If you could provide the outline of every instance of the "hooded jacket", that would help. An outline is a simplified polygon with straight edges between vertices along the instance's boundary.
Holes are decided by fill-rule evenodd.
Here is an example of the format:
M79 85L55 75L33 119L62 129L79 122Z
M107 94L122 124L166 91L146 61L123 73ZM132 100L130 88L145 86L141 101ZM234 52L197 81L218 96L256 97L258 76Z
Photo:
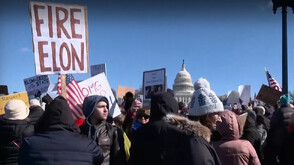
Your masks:
M159 165L166 164L170 165L183 164L195 165L214 164L219 164L219 160L214 149L210 146L209 142L211 133L209 129L198 122L195 122L183 117L176 115L178 108L178 104L171 94L167 92L159 93L152 96L151 103L151 107L150 122L139 128L134 136L134 140L131 146L131 156L129 162L132 165L146 165L155 164Z
M90 139L79 134L80 130L76 125L71 113L68 105L66 100L62 96L58 96L47 106L45 112L38 121L35 126L35 135L24 139L20 149L19 161L18 161L20 165L24 164L25 165L43 164L50 165L60 165L69 164L73 165L94 164L101 164L103 160L103 155L101 149L97 146L95 142Z
M227 165L259 165L260 163L256 152L252 145L249 141L239 139L240 137L240 132L239 127L236 116L233 111L225 110L221 115L222 122L217 125L217 129L222 136L221 140L218 141L213 143L213 145L219 157L222 164Z
M104 158L102 165L122 165L126 164L126 156L124 148L124 143L123 132L118 128L105 121L100 122L96 125L92 125L91 121L90 123L90 118L94 112L96 105L101 101L103 101L107 103L107 108L109 108L109 104L107 98L103 96L93 95L94 96L89 96L84 99L83 106L83 112L86 118L83 124L80 128L81 128L81 133L94 140L101 148L103 152Z

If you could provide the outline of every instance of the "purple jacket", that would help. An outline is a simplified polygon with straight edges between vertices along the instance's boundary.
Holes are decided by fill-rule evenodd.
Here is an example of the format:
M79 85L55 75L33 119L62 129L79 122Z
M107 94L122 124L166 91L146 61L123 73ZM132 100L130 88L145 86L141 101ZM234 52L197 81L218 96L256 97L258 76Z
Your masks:
M239 127L236 116L233 111L225 110L221 115L222 123L217 124L217 130L221 133L222 137L219 141L213 143L213 145L219 157L222 164L229 165L259 165L261 164L259 160L256 152L252 145L249 141L240 139L240 134Z

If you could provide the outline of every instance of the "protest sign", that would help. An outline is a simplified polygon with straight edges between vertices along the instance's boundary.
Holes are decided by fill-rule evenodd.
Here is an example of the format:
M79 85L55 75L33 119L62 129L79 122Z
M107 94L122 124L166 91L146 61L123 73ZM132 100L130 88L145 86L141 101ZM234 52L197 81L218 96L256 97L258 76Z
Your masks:
M91 65L90 70L91 68L91 77L92 77L103 72L104 72L107 77L106 66L106 64L98 64L96 65Z
M24 83L26 91L27 91L29 97L40 97L42 93L47 93L48 89L49 85L50 87L50 83L49 76L47 75L37 75L39 76L35 76L28 78L24 79Z
M239 103L240 102L239 97L240 99L240 95L238 91L230 91L228 95L227 103L230 104Z
M100 73L100 74L78 83L83 95L86 97L86 96L97 95L104 96L108 99L109 103L109 114L113 117L115 117L121 113L118 105L112 91L107 79L104 73Z
M135 97L135 89L133 88L123 86L119 85L118 87L117 94L118 99L119 98L123 98L127 92L131 92Z
M35 69L36 75L40 75L60 73L62 74L77 73L88 73L89 69L88 54L88 43L87 10L86 6L70 5L60 3L38 2L30 1L29 6L33 39L33 45L35 57Z
M275 106L279 100L282 95L282 92L279 91L275 89L270 87L263 84L261 87L257 96L256 99L260 100L273 106Z
M0 85L0 94L8 95L8 89L7 85Z
M25 92L17 93L13 94L0 97L0 115L5 113L5 110L4 109L7 102L14 99L18 99L24 101L25 104L29 107L30 107L29 102L28 96L26 90Z
M149 108L149 105L152 95L158 92L165 91L166 87L166 70L167 69L163 68L161 69L146 71L143 74L143 88L144 98L143 107L145 108Z
M238 90L238 91L240 95L240 99L242 100L242 104L244 105L248 105L248 104L250 101L251 96L250 95L250 85L239 85Z

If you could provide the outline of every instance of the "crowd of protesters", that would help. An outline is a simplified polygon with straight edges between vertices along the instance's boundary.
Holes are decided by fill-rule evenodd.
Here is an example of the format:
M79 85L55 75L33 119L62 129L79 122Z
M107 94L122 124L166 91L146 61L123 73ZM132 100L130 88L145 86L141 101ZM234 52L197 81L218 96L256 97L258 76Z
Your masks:
M250 104L245 105L241 102L227 104L225 100L221 100L211 88L209 82L203 78L199 78L194 85L194 93L189 106L175 100L172 90L165 92L159 92L152 95L149 109L144 108L141 100L135 98L131 92L127 92L121 105L121 114L113 118L109 115L109 101L106 97L95 95L85 97L82 108L85 119L81 123L74 120L66 99L60 95L53 99L47 95L42 100L32 99L28 108L22 100L12 99L5 104L5 114L0 117L0 164L49 165L85 164L106 165L174 165L182 164L187 165L261 165L294 165L294 111L291 98L286 94L282 96L275 106L270 106L266 104ZM47 103L43 108L41 103Z

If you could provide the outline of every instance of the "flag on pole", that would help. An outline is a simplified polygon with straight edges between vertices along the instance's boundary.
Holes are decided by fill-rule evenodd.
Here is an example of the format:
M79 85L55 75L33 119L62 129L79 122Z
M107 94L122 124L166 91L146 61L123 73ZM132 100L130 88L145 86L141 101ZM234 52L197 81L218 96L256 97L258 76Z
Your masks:
M66 98L72 113L73 117L75 120L79 119L83 119L84 117L82 110L82 106L84 99L84 97L82 93L78 84L74 78L72 74L66 74ZM58 80L57 91L60 96L61 94L61 79L59 74Z
M272 88L273 88L279 91L282 91L282 89L279 84L273 77L265 67L265 70L269 86Z

